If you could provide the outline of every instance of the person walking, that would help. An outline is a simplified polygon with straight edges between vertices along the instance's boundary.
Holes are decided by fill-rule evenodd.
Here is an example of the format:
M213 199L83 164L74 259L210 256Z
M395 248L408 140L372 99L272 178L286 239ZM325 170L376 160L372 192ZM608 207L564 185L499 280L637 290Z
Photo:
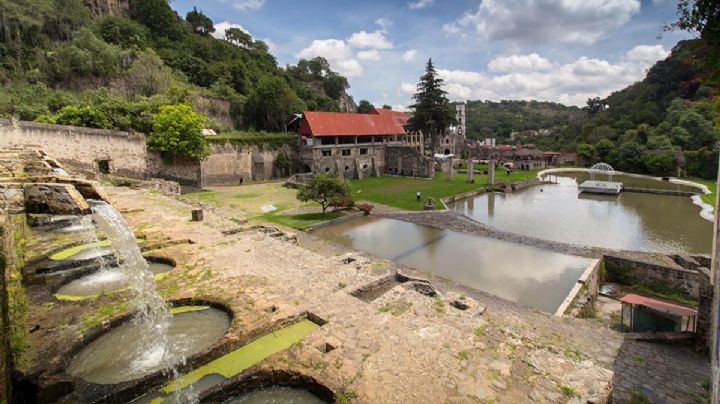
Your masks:
M419 201L421 200L421 192L419 191L417 192L416 193L416 200Z

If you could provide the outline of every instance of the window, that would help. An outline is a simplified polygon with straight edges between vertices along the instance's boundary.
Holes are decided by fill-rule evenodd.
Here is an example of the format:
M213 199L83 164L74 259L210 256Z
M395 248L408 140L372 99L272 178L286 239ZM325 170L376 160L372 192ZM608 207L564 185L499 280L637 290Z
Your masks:
M363 164L362 167L362 169L367 169L368 167L368 165L367 164Z
M330 168L329 167L325 167L324 171L326 172L326 173L330 171Z
M368 153L368 148L360 148L360 155L367 155Z
M351 154L351 150L349 149L342 149L342 156L350 156Z
M350 166L347 166L347 164L344 168L345 171L349 171L350 170Z
M101 160L97 162L98 166L98 171L102 174L109 174L110 172L109 160Z
M329 149L323 149L322 152L322 156L324 157L328 157L332 155L332 151Z

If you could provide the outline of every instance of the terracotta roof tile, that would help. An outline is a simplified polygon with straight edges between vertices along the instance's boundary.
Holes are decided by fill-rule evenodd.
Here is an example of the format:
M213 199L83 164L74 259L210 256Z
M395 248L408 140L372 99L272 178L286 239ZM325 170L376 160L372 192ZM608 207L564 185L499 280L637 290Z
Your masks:
M300 135L323 136L365 136L374 135L378 136L401 135L406 133L403 126L407 121L407 117L404 113L387 110L389 112L379 112L367 114L324 112L305 112L300 127Z

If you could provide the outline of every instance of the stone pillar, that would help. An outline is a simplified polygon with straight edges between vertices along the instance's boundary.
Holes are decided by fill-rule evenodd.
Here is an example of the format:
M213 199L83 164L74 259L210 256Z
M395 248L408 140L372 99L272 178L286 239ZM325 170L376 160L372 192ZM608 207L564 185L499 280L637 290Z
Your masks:
M716 403L720 402L720 363L718 360L718 328L720 324L718 324L718 306L720 303L719 297L720 291L718 279L719 267L718 256L720 248L719 226L720 216L720 210L716 207L713 234L712 258L710 272L710 280L714 293L711 313L712 317L712 326L710 330L709 343L712 364L711 369L712 378L711 387L712 395L711 402ZM715 202L717 207L720 202L720 193L717 194ZM720 185L720 170L715 184ZM720 169L720 159L718 165Z
M451 157L449 158L447 158L448 170L448 179L449 181L453 181L453 162Z
M471 159L467 160L467 180L466 178L467 183L473 183L474 181L474 174L473 161L474 160Z
M402 171L402 156L398 156L397 167L397 175L401 175Z
M488 184L491 185L495 185L495 161L491 159L490 161L489 159L488 170Z

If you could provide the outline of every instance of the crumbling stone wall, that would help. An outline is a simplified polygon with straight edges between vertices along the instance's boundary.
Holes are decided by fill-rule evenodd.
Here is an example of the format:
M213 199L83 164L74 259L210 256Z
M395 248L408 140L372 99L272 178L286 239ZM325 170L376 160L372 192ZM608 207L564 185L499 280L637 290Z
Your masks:
M295 149L287 145L275 149L263 148L253 145L237 145L230 142L218 143L210 143L211 153L201 164L202 186L211 185L237 185L241 177L245 180L266 181L280 175L275 168L275 160L279 154L285 153L291 161L296 160L297 156Z
M596 304L599 288L605 269L605 264L602 259L595 259L588 267L580 277L566 298L556 311L555 315L569 315L582 318L590 318L595 316L596 312Z
M160 154L152 152L148 152L146 162L147 170L145 175L139 178L155 177L174 181L182 185L194 186L198 187L202 185L201 174L201 164L198 160L178 158L170 160L163 159Z
M682 268L678 265L674 267L660 265L653 263L634 260L612 255L605 255L605 261L608 279L622 284L631 284L634 282L641 282L647 284L658 284L684 292L689 297L693 299L698 299L700 294L700 273L696 270Z
M325 145L317 147L303 147L300 156L301 172L307 172L303 167L309 167L312 173L333 173L348 179L363 178L385 172L386 153L387 147L383 144L340 144L338 145Z
M390 145L386 147L385 160L385 173L396 175L423 177L430 178L434 177L435 171L435 160L423 155L411 146L399 145Z
M66 165L91 176L99 174L99 161L107 161L110 173L137 178L142 178L147 174L146 158L147 154L145 138L143 134L60 125L45 124L33 122L0 120L0 148L19 147L33 147L43 149L54 158Z

